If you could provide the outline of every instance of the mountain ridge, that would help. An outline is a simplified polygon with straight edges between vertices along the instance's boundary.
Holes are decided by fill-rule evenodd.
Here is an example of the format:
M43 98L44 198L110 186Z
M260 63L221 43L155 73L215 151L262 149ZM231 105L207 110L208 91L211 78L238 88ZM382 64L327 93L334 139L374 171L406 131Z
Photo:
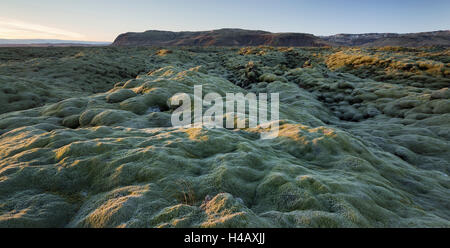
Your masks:
M439 45L450 46L450 30L440 30L438 31L425 32L413 33L372 33L352 34L348 34L344 33L333 35L320 37L326 41L331 42L338 45L349 46L371 46L375 47L384 46L428 46Z
M141 33L133 32L125 33L118 36L112 44L114 46L144 46L148 45L165 46L256 46L261 45L284 46L315 46L319 47L329 45L321 39L311 34L299 33L271 33L266 31L256 30L233 29L227 28L207 31L187 31L177 32L154 30L149 30Z
M217 30L203 31L185 31L177 32L158 30L149 30L142 32L129 32L121 34L116 38L112 44L114 46L256 46L260 45L279 46L319 47L328 46L364 46L369 47L392 46L408 46L412 47L427 46L450 46L450 30L445 30L426 32L398 34L400 33L374 33L352 34L339 34L327 36L316 36L312 34L305 33L285 32L274 33L260 30L252 30L226 28Z

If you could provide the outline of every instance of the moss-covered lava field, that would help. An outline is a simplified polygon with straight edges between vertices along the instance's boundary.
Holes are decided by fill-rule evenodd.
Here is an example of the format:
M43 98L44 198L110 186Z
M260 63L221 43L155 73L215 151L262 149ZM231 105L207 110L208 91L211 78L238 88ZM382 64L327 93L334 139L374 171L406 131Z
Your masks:
M285 48L263 47L230 48L212 47L44 47L40 48L0 48L0 227L450 227L450 50L443 48L408 48L394 47L372 48ZM280 103L279 136L273 139L261 139L262 127L242 129L171 127L171 115L174 110L170 100L176 93L183 92L193 95L193 85L203 85L203 93L279 93Z

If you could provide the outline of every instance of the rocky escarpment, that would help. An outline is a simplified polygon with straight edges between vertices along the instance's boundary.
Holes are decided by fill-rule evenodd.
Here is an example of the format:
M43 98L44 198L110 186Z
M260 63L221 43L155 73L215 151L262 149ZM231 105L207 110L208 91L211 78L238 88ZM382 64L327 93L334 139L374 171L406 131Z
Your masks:
M322 37L324 40L333 44L344 46L357 46L372 47L395 46L411 47L430 46L450 46L450 30L445 31L426 32L418 33L399 34L395 33L378 33L356 34L340 34Z
M264 31L260 31L237 29L222 29L218 30L193 32L177 32L150 30L140 33L128 33L120 34L114 41L113 46L257 46L261 45L274 46L318 47L329 46L359 46L370 47L393 46L415 47L426 46L450 46L450 31L443 31L403 34L387 33L347 34L340 34L329 36L318 37L310 34L298 33L272 33Z
M263 31L259 31L236 29L222 29L218 30L197 32L178 32L160 31L152 30L141 33L127 33L119 35L115 40L113 46L257 46L261 45L280 46L294 46L317 47L329 45L328 43L313 35L300 33L272 33Z

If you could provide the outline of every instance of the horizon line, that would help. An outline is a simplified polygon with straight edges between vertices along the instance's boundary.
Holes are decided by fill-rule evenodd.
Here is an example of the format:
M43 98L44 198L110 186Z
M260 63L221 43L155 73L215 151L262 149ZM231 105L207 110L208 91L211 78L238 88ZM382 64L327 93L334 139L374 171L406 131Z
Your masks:
M375 34L398 34L402 35L407 34L417 34L421 33L442 32L449 32L450 29L441 29L428 31L410 32L376 32L354 33L338 33L327 35L319 35L311 33L297 32L293 31L283 32L277 32L258 29L233 28L232 28L216 28L218 29L202 30L188 30L176 31L160 29L150 29L142 31L130 31L118 34L114 40L108 41L83 40L60 39L56 39L50 38L52 39L40 38L31 38L27 39L23 38L4 38L0 37L0 40L6 40L29 41L57 41L78 43L82 42L97 43L113 43L116 38L120 35L128 33L142 33L150 31L171 32L177 33L182 32L205 32L223 30L229 29L230 30L258 31L271 33L274 34L286 34L293 33L304 34L308 34L313 35L317 37L326 37L340 35L352 35ZM14 43L17 44L32 44L30 43Z

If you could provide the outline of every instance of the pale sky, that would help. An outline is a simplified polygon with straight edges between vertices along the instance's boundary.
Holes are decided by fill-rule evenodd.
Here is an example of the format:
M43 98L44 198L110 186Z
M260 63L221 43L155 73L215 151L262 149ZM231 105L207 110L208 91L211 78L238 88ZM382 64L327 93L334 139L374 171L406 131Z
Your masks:
M149 0L35 0L0 0L0 38L11 39L54 39L104 41L112 41L121 33L132 31L139 32L152 29L176 31L194 31L224 28L234 28L255 29L276 32L300 32L324 35L343 33L393 32L401 33L446 30L450 29L450 0L380 0L376 1L356 0L317 0L313 1L301 0L279 0L275 1L255 0L192 0L188 1L176 0L153 1Z

